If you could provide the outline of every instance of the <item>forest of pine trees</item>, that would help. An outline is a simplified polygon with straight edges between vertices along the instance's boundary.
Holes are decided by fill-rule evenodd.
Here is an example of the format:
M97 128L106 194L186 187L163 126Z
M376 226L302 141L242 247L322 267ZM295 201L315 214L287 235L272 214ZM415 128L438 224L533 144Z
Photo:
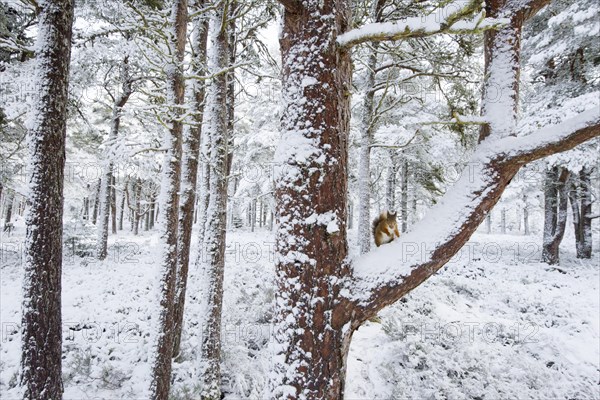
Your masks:
M511 398L513 389L525 398L598 398L597 363L567 346L555 356L574 361L575 370L525 348L512 361L505 351L495 355L514 368L503 373L469 364L466 346L450 361L434 346L417 357L381 356L368 348L376 343L395 344L398 354L414 350L396 324L451 308L441 319L462 313L451 296L441 296L448 284L499 320L498 304L515 303L516 323L546 320L536 344L569 343L563 332L573 329L589 355L599 357L598 290L600 159L600 6L590 0L458 0L118 0L114 1L0 0L0 224L1 298L0 397L32 399L95 398L193 399L484 398ZM477 253L468 260L479 268L473 274L454 268L459 255L481 243L494 249L533 248L535 256ZM395 211L400 236L378 248L373 243L372 221L385 211ZM584 306L567 322L543 314L543 301L568 302L573 291ZM545 287L552 295L519 286L544 280L527 275L530 268L551 277ZM506 300L472 294L488 285ZM465 288L464 277L477 280L472 289ZM263 325L269 333L255 336Z

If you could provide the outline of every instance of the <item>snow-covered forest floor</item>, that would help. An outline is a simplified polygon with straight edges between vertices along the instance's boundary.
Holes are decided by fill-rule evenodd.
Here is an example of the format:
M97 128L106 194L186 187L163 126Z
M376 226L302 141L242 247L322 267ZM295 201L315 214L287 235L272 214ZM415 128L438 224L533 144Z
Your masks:
M355 333L348 362L346 399L600 399L600 299L599 252L595 251L593 260L582 261L575 259L573 238L567 236L561 247L561 265L555 268L539 263L541 238L537 236L493 235L478 233L454 260L399 303L379 314L380 321L369 322ZM67 245L63 272L63 370L66 399L144 399L149 380L154 308L157 302L156 233L144 232L138 237L122 234L111 236L109 256L104 262L74 256ZM271 303L273 296L273 237L271 232L260 230L253 233L245 231L229 231L223 315L224 363L223 367L225 399L263 399L269 362ZM24 228L20 225L13 235L2 239L0 305L2 333L0 356L0 398L5 399L17 398L15 390L20 353L21 250ZM197 380L194 375L198 342L198 305L194 289L197 285L196 271L191 270L182 352L174 367L174 397L180 399L195 398Z

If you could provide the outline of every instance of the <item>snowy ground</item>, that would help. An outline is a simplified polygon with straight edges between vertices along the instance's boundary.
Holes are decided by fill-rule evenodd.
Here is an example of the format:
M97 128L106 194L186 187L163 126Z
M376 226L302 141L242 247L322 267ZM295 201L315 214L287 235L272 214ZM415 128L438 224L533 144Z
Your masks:
M583 262L574 258L572 238L567 238L562 248L562 265L555 269L539 263L539 237L477 234L454 261L403 300L380 314L381 323L369 322L355 333L348 364L346 399L600 399L600 284L598 251L594 259ZM147 388L157 277L155 234L144 233L138 237L120 235L112 238L109 258L102 263L72 255L66 250L63 280L64 360L65 399L141 399ZM272 234L263 230L255 233L236 231L228 233L229 248L226 271L224 317L224 366L226 399L263 399L269 360L267 345L271 337L270 322L273 293ZM20 351L20 310L21 288L20 252L23 231L21 226L12 237L2 239L0 278L0 319L2 330L0 353L0 398L5 399L18 398L15 387ZM196 277L192 269L182 353L175 364L174 399L194 398L195 386L194 368L199 329L194 289Z

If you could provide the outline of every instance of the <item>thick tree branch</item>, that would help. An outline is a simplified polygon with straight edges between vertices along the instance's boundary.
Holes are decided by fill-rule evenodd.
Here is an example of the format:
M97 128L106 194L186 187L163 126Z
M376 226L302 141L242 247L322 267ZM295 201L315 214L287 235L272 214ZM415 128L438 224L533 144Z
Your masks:
M581 113L577 116L562 123L543 128L532 134L520 137L507 137L493 144L494 148L498 151L505 152L507 158L516 162L522 165L553 154L564 151L571 148L600 134L600 112L596 107Z
M418 286L442 267L463 247L499 199L508 184L520 168L527 163L549 155L568 150L592 138L600 136L600 116L597 110L585 112L564 123L542 129L531 135L516 138L512 137L482 144L463 172L460 179L414 228L410 233L355 260L352 265L354 272L343 293L345 300L339 303L344 308L353 327L357 327L387 305L392 304Z

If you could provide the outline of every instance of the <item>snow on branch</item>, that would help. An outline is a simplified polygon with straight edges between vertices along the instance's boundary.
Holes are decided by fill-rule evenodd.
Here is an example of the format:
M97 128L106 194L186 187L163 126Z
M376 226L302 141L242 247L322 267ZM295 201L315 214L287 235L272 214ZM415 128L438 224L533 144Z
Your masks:
M576 116L561 123L545 127L529 135L518 137L506 137L492 144L495 150L504 153L509 160L516 160L524 164L555 153L564 151L592 138L600 135L600 109L595 107L583 112Z
M365 320L374 316L382 308L393 303L418 286L442 267L464 246L499 199L506 187L521 167L527 163L546 156L571 149L577 145L600 135L600 111L596 107L562 123L541 129L533 134L522 137L509 137L483 142L473 156L470 162L463 171L459 180L411 231L390 243L352 261L353 274L342 294L348 302L354 305L351 309L358 309L354 323L359 325Z
M340 35L337 40L338 44L343 47L351 47L358 44L370 41L379 41L396 40L429 36L442 33L451 34L457 34L480 33L486 30L497 28L510 22L509 18L486 18L483 10L472 19L464 19L481 6L478 1L470 2L458 11L451 13L441 21L438 13L420 17L411 17L400 21L390 22L370 23ZM445 14L442 9L440 14Z

